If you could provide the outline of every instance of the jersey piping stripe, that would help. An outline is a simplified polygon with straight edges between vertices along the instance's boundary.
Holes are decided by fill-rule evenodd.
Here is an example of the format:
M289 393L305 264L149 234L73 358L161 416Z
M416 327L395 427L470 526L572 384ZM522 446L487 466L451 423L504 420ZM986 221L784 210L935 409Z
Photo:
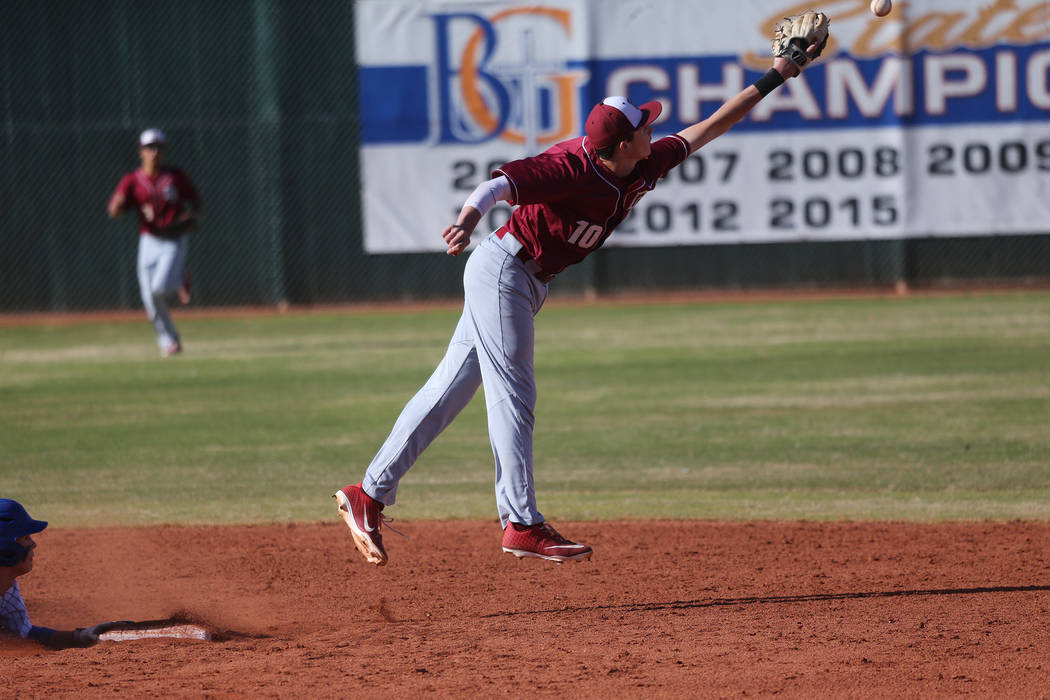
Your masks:
M595 173L607 184L617 192L617 198L612 211L603 224L603 233L607 229L609 220L614 217L619 209L620 203L623 193L618 186L611 182L603 175L594 162L587 148L587 137L581 142L582 149ZM602 240L604 240L612 233L608 231Z
M510 183L512 187L513 191L514 202L518 204L518 192L517 187L512 177L507 173L501 169L498 169L492 172L498 173L502 175L507 178Z
M518 190L516 184L511 176L502 169L493 170L494 173L498 173L507 178L511 185L514 204L520 206L518 196ZM513 234L511 226L512 220L508 220L501 229L505 227L507 232ZM526 250L524 241L516 236L515 237Z
M685 158L688 158L690 154L690 148L688 142L681 135L676 133L671 135L672 137L676 138L683 147L685 151Z

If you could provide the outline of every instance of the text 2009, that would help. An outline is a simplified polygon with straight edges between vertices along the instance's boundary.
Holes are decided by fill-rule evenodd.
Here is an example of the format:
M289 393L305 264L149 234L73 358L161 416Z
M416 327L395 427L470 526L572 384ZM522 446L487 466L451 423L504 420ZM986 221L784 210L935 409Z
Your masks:
M960 144L939 142L929 145L927 171L929 175L939 177L960 175L1021 174L1032 171L1050 172L1050 140L1044 140L1034 143L1015 140L992 144L981 142L971 142Z

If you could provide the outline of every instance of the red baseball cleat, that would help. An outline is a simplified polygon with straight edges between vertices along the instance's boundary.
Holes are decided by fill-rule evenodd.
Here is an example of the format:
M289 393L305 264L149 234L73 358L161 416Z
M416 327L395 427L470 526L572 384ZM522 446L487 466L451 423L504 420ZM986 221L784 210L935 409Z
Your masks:
M537 525L526 526L511 522L506 527L502 542L502 550L519 558L534 557L554 561L558 563L571 560L578 561L589 559L594 552L590 546L573 542L560 535L552 526L545 522Z
M339 513L350 529L356 547L369 562L381 567L387 563L387 557L380 532L381 525L390 519L382 515L384 504L372 498L362 490L362 485L358 483L344 487L335 493L334 497L337 501Z

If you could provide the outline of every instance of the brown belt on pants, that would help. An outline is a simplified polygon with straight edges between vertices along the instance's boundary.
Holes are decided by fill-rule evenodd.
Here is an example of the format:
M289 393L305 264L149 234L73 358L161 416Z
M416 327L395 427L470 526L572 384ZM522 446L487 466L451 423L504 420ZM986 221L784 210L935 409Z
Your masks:
M555 278L556 274L544 273L529 252L523 246L515 256L523 262L527 270L542 283L548 283Z

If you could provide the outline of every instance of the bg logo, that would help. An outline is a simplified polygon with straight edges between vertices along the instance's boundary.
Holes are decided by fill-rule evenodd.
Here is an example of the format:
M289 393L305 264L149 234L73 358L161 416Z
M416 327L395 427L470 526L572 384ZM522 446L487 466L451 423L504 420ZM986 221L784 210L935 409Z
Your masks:
M431 15L434 22L441 143L479 143L494 139L524 145L527 154L537 153L548 145L575 136L580 122L578 86L587 79L587 72L569 69L570 52L575 42L571 12L566 9L537 6L505 9L488 17L473 13L449 13Z

